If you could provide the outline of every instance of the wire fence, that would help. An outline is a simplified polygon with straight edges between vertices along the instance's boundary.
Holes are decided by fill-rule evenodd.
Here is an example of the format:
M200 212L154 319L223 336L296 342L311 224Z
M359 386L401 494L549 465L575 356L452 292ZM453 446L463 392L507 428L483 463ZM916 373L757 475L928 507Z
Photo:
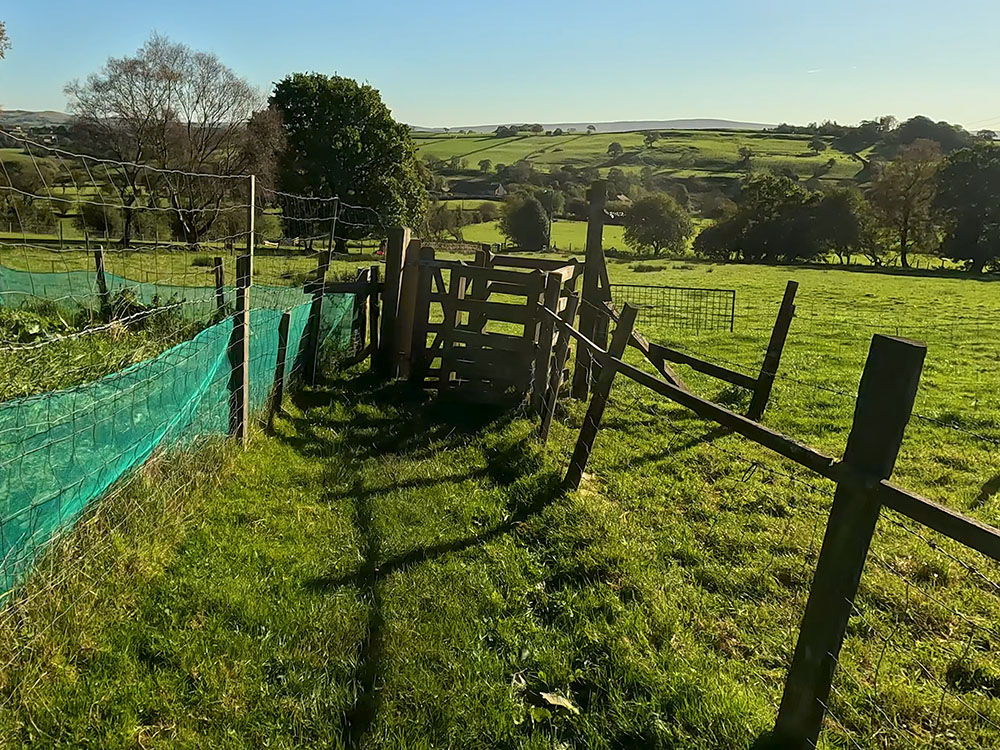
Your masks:
M613 300L619 308L626 303L638 308L637 322L643 326L657 326L672 329L687 329L697 331L733 331L736 307L736 292L732 290L625 284L610 284L610 290Z
M232 430L233 400L245 400L251 415L265 409L280 365L278 351L288 349L281 379L290 381L302 375L311 356L348 356L358 344L354 329L358 306L353 294L326 294L325 284L339 239L382 231L378 214L359 206L341 206L339 201L256 190L252 177L185 173L87 157L0 134L0 145L19 149L17 158L0 160L0 595L8 611L32 591L28 573L84 518L93 516L97 499L126 496L153 464L170 474L171 456L186 455ZM242 298L247 299L245 361L233 360ZM252 252L251 278L240 281L238 255ZM237 378L238 366L246 369L246 379Z

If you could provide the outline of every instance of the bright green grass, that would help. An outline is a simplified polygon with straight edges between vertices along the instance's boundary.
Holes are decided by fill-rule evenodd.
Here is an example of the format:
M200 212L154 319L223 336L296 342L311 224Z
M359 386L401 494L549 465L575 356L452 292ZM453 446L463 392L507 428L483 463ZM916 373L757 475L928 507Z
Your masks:
M82 572L24 609L20 629L0 639L15 662L0 673L0 744L37 747L314 747L747 748L773 720L829 505L830 484L623 381L617 382L582 492L567 496L554 491L581 422L582 406L561 410L547 449L533 442L534 423L416 399L403 388L349 373L301 399L271 438L259 438L225 463L224 482L184 496L190 520L163 519L168 533L120 536L107 557L82 558ZM999 440L1000 394L994 287L986 282L824 270L664 262L660 272L636 273L631 263L610 263L611 281L737 288L737 333L683 333L661 324L642 329L652 339L697 351L755 373L787 279L801 282L796 316L765 423L837 456L843 449L868 340L876 330L927 338L929 351L916 412ZM838 676L825 748L995 747L1000 739L1000 662L995 651L1000 611L996 588L962 564L1000 582L998 567L933 536L934 549L884 516L876 536ZM995 444L915 418L907 431L895 478L902 484L993 524L1000 523L1000 457ZM747 395L681 369L691 388L742 410ZM565 695L580 712L548 706L541 693ZM44 628L79 595L85 605Z
M552 224L552 243L555 248L571 252L583 252L586 244L587 221L557 220ZM500 232L497 220L492 222L465 226L462 231L465 241L478 243L505 244L506 240ZM604 228L604 244L607 249L615 248L626 249L623 234L623 227L610 225Z
M832 157L836 165L823 179L850 179L859 171L860 165L845 154L829 149L818 156L808 149L809 137L755 132L697 131L664 131L660 140L651 149L644 146L642 133L549 136L537 135L501 139L484 135L414 135L419 156L446 159L456 156L466 159L473 170L481 159L508 165L520 160L528 160L544 172L560 166L595 167L605 170L616 165L631 171L640 171L644 166L679 177L708 176L736 177L735 167L741 146L749 146L756 154L756 167L775 170L788 168L805 179ZM615 164L607 155L608 145L617 141L626 149L626 158Z

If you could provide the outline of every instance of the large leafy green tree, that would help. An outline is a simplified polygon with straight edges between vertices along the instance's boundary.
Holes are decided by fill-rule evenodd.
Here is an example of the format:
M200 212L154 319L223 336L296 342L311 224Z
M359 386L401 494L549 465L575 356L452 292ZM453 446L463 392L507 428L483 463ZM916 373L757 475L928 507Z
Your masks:
M896 236L902 265L909 268L908 253L916 249L929 249L935 240L931 211L935 188L935 177L940 161L940 147L936 142L928 140L918 140L903 149L895 160L885 165L875 179L869 192L869 198L882 224Z
M369 235L382 226L400 225L418 226L423 218L427 197L420 175L409 128L395 120L376 89L348 78L314 73L295 73L276 84L270 103L281 115L285 136L285 148L279 164L279 185L286 192L317 197L339 197L344 203L362 206L367 210L346 214L354 225L340 224L337 241L338 250L345 253L347 239Z
M943 220L945 233L941 251L946 257L966 262L970 273L979 274L988 266L997 266L1000 261L1000 148L983 143L972 148L959 151L948 157L938 175L934 206Z
M666 252L682 253L692 232L692 222L686 211L671 197L664 193L656 193L640 199L626 209L624 219L624 237L627 244L632 248L643 251L650 251L656 256Z
M549 218L543 205L535 196L524 194L518 194L508 199L502 208L499 227L501 232L517 249L525 251L539 251L549 243Z
M4 22L0 21L0 60L4 57L6 51L9 47L9 41Z

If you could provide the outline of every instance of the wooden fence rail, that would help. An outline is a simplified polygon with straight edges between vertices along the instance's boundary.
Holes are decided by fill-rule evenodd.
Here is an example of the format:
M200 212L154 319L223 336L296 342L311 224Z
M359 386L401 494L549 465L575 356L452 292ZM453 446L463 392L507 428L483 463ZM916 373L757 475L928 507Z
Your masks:
M815 746L821 729L839 653L844 640L870 544L882 507L889 508L994 560L1000 561L1000 530L895 485L889 481L912 409L927 348L922 344L890 336L874 335L860 384L853 424L842 461L694 394L684 388L622 361L626 342L633 341L634 309L626 305L619 318L611 346L604 349L555 313L547 313L558 331L560 342L574 338L589 362L599 363L601 370L564 483L570 490L578 487L599 430L601 417L615 377L619 374L708 419L838 484L774 730L761 746L799 750ZM555 405L550 399L543 410L541 435L546 437Z

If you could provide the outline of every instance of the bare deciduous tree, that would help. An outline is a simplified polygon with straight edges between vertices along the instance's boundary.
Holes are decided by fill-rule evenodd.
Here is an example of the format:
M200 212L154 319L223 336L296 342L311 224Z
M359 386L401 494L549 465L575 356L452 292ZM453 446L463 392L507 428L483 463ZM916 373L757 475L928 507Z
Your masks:
M124 215L123 245L130 243L131 215L144 199L148 208L164 200L172 211L177 234L190 244L196 244L212 227L233 191L233 180L207 178L199 175L216 175L223 178L260 170L265 183L273 171L274 154L268 148L276 145L280 127L274 113L262 114L264 95L222 63L215 55L199 52L154 33L133 57L110 58L102 69L82 82L74 81L65 88L79 127L87 130L101 155L123 163L110 178L120 196ZM170 172L152 173L137 165L151 165Z

